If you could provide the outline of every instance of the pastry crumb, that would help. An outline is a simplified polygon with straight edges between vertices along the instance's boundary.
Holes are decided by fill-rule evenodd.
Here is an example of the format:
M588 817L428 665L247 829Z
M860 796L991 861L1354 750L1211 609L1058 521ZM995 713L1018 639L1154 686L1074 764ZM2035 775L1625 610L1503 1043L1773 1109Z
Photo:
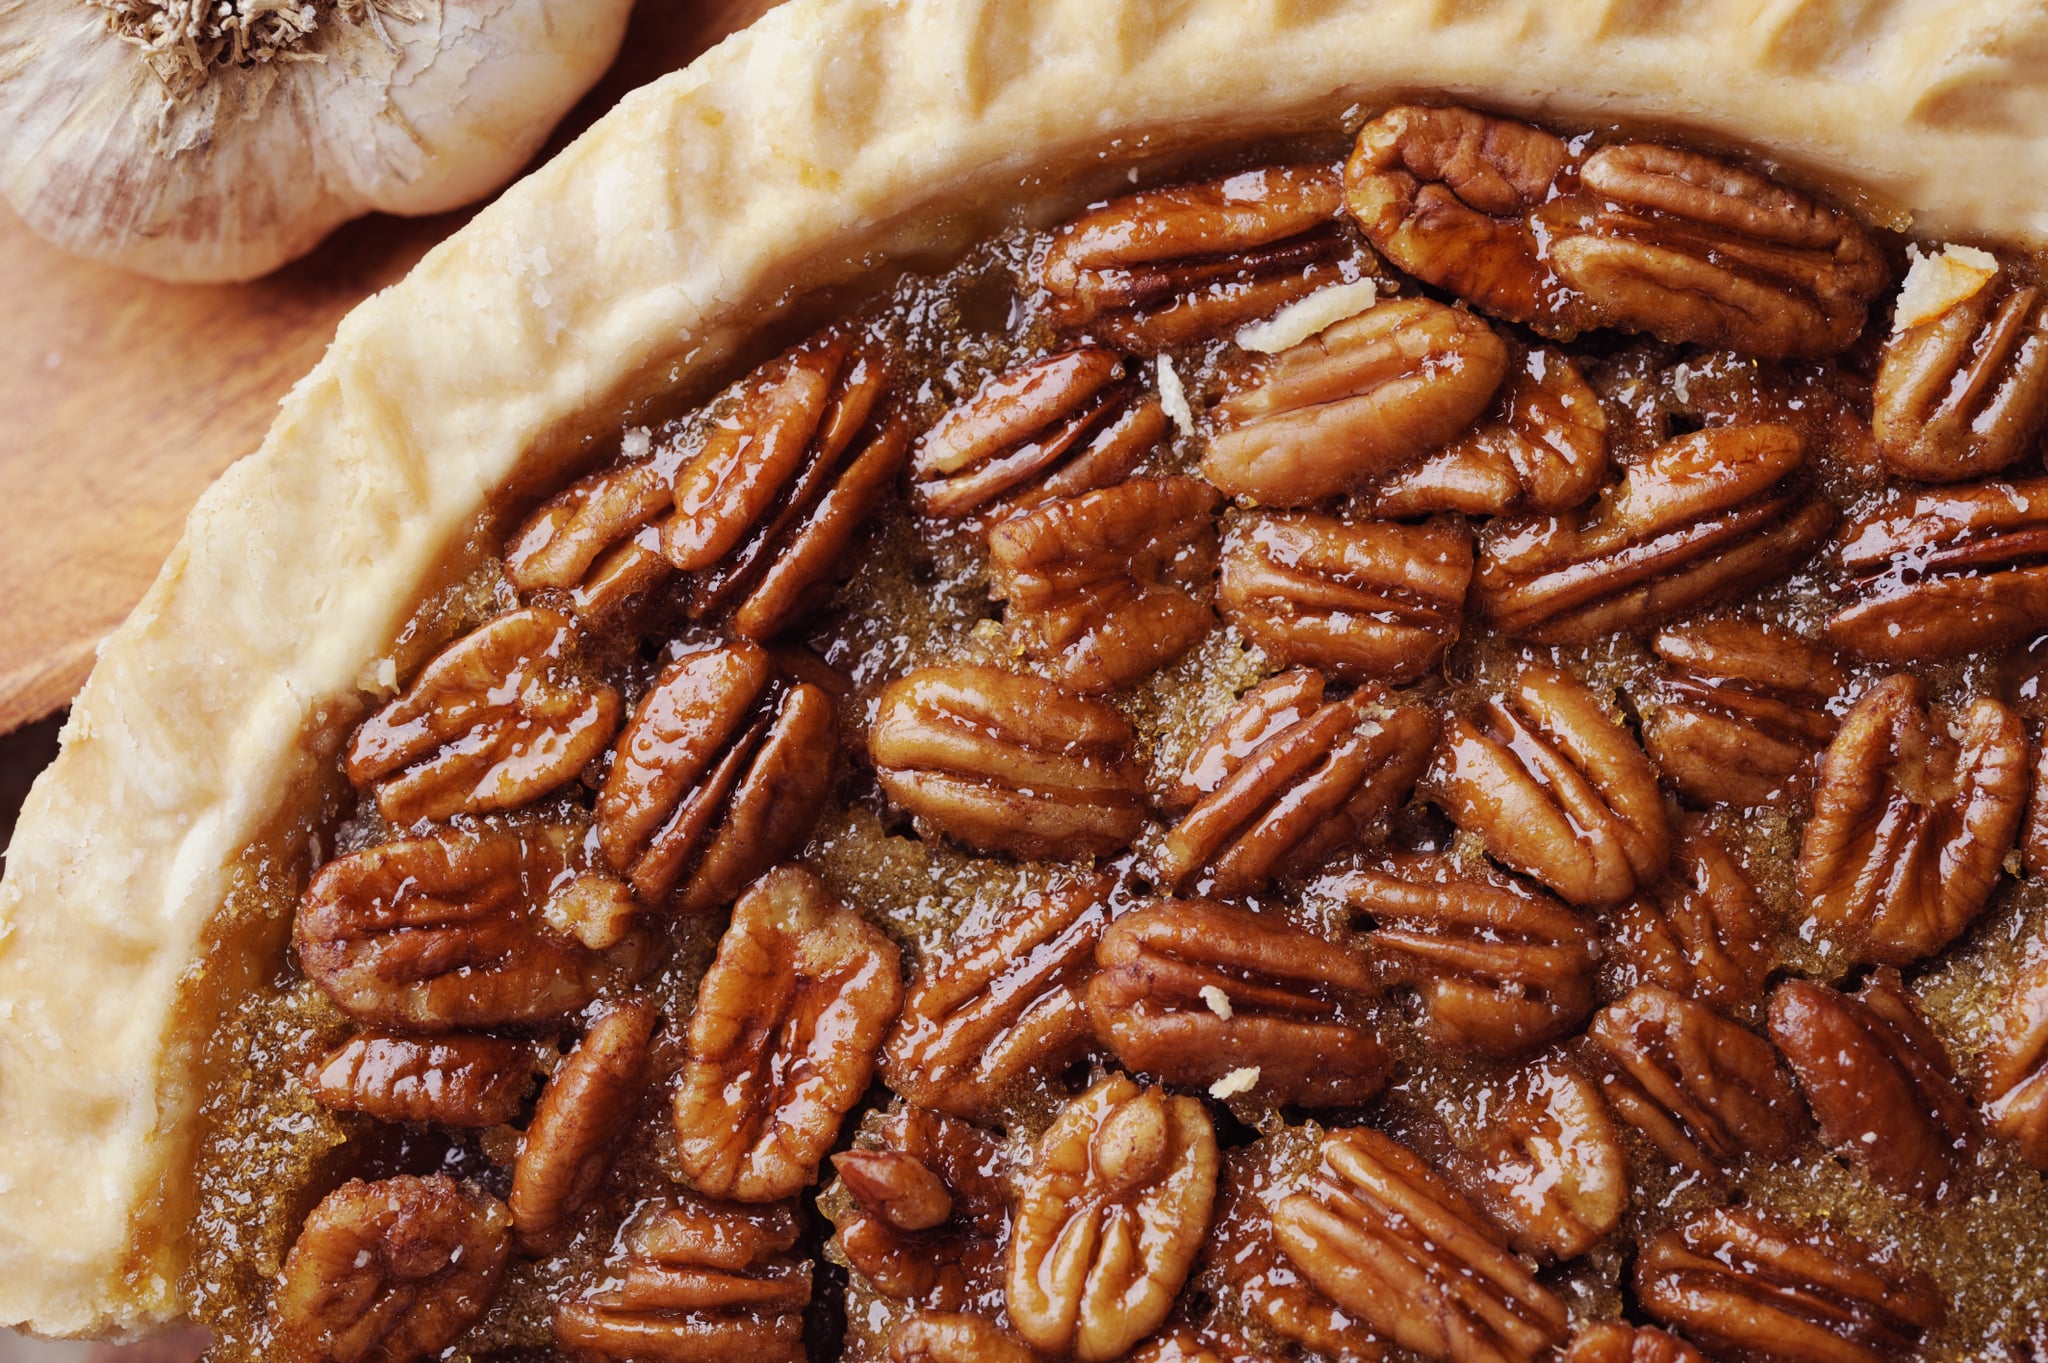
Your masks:
M1378 294L1377 284L1371 278L1321 289L1286 307L1269 320L1244 327L1236 334L1235 341L1240 348L1266 354L1277 353L1302 343L1337 323L1363 313L1375 305Z
M1994 255L1979 248L1950 243L1933 254L1923 255L1917 246L1907 248L1912 262L1898 298L1893 325L1895 334L1933 320L1976 294L1997 275L1999 265Z
M1169 356L1160 355L1157 364L1157 375L1161 404L1167 415L1184 434L1194 435L1194 416L1188 401L1185 388Z
M1262 1070L1257 1065L1235 1069L1210 1086L1209 1093L1212 1098L1222 1100L1251 1091L1259 1081Z
M1219 1018L1227 1021L1233 1017L1233 1010L1228 996L1223 989L1215 985L1204 985L1199 991L1199 995L1212 1012Z

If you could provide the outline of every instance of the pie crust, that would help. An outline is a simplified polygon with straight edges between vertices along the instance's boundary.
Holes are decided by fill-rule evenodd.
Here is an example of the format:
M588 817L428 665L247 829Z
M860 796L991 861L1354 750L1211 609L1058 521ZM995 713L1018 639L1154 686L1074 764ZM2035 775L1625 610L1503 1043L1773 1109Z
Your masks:
M323 361L290 394L262 447L209 490L147 598L109 640L18 826L0 902L0 1319L57 1335L137 1333L177 1317L208 1034L287 929L290 898L265 888L304 864L303 826L346 730L390 684L395 637L497 503L580 454L588 421L655 387L690 383L803 291L853 278L879 260L967 240L983 218L1017 207L1063 212L1134 167L1191 145L1333 120L1351 106L1429 90L1552 118L1675 125L1780 158L1790 174L1866 193L1874 216L1929 236L2048 238L2048 13L2032 0L1699 0L1175 0L795 0L682 71L640 91L344 322Z

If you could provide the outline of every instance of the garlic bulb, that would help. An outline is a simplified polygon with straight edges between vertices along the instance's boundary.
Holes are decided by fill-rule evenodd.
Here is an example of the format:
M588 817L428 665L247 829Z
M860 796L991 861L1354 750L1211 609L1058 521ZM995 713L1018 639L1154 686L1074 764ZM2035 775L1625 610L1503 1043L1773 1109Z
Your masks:
M632 0L0 0L0 189L33 229L62 248L171 280L229 280L255 277L311 249L333 226L370 210L425 215L475 200L501 185L530 157L559 118L611 62L622 37Z

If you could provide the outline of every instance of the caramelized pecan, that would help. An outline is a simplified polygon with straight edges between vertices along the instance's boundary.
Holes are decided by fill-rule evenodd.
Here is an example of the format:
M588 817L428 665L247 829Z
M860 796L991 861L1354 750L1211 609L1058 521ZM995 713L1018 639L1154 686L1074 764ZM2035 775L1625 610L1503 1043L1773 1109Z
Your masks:
M1140 1087L1114 1073L1066 1106L1041 1138L1035 1163L1019 1182L1006 1291L1008 1311L1018 1333L1032 1346L1048 1353L1090 1361L1115 1359L1162 1324L1191 1268L1209 1223L1218 1172L1218 1151L1210 1120L1200 1101Z
M1491 870L1465 874L1446 856L1401 856L1380 869L1357 872L1349 881L1347 901L1378 924L1368 937L1385 979L1417 990L1423 1004L1422 1033L1435 1045L1492 1056L1522 1055L1574 1029L1593 1007L1594 951L1588 928L1563 903Z
M1005 619L1012 644L1050 665L1061 680L1085 693L1112 690L1135 681L1182 654L1214 626L1214 615L1194 593L1205 592L1215 562L1214 490L1195 478L1136 478L1075 496L1053 499L996 525L989 537L991 595L1007 602Z
M942 1311L958 1311L989 1298L999 1283L1008 1237L1009 1206L1004 1150L996 1138L966 1122L917 1107L902 1107L871 1123L863 1134L874 1139L831 1157L853 1206L835 1217L839 1243L848 1263L885 1296Z
M1270 1102L1320 1106L1360 1104L1370 1099L1385 1082L1390 1060L1365 1011L1378 992L1366 964L1344 948L1266 914L1204 901L1167 901L1122 916L1105 931L1096 953L1100 972L1088 985L1086 1000L1096 1033L1127 1067L1181 1086L1207 1088L1235 1072L1252 1071L1251 1092Z
M1994 1132L2017 1143L2021 1156L2037 1168L2048 1169L2048 958L2037 958L2022 968L1986 1041L1980 1090L1985 1120Z
M1771 964L1757 888L1717 837L1695 816L1681 821L1672 875L1630 901L1614 917L1604 939L1623 985L1653 984L1716 1006L1737 1007L1755 997Z
M1882 968L1852 997L1804 979L1786 979L1773 990L1770 1008L1770 1032L1799 1081L1826 1143L1865 1164L1875 1181L1894 1192L1933 1203L1956 1190L1960 1157L1974 1144L1976 1116L1956 1086L1942 1042L1924 1022L1894 969Z
M657 459L646 459L587 476L543 504L506 543L505 568L507 579L523 594L551 589L566 593L573 612L593 624L608 624L632 601L664 583L674 571L660 553L658 519L673 506L672 473Z
M383 1026L427 1031L550 1020L581 1008L609 985L636 978L653 964L654 942L642 930L618 931L619 908L632 908L625 885L577 865L584 840L580 830L562 825L468 831L445 829L430 836L391 842L336 858L316 874L297 911L295 941L303 969L354 1019Z
M1530 1363L1566 1340L1567 1309L1508 1248L1507 1237L1410 1150L1368 1127L1334 1132L1321 1142L1321 1165L1304 1190L1282 1199L1273 1213L1274 1235L1287 1257L1318 1290L1400 1347L1445 1363Z
M346 773L358 787L375 786L378 806L388 820L401 825L519 807L568 782L601 753L618 726L622 705L617 691L580 674L574 621L557 611L531 607L500 616L435 655L403 694L357 729L346 756Z
M1907 965L1944 947L1972 922L1988 902L2020 826L2028 790L2030 749L2018 716L2000 701L1980 697L1961 715L1954 738L1928 714L1925 684L1916 676L1898 675L1876 684L1855 704L1822 759L1812 816L1806 825L1798 863L1798 887L1814 921L1862 960Z
M1617 1321L1606 1321L1585 1328L1575 1336L1561 1363L1707 1363L1706 1357L1688 1342L1654 1327L1634 1325Z
M1750 807L1772 805L1808 788L1813 759L1832 737L1838 724L1825 706L1847 686L1847 674L1827 648L1798 638L1781 625L1722 619L1684 626L1657 634L1651 646L1665 664L1652 689L1654 704L1644 708L1643 743L1664 776L1681 794L1701 803Z
M1540 1261L1568 1259L1584 1254L1616 1227L1629 1203L1628 1169L1618 1135L1594 1084L1557 1061L1546 1061L1521 1069L1496 1092L1501 1103L1477 1146L1461 1150L1446 1167L1482 1208L1510 1233L1515 1250Z
M1995 472L2019 460L2048 420L2048 301L2034 284L2019 282L2007 266L1999 283L1980 289L1928 319L1894 331L1885 342L1873 391L1872 428L1878 450L1890 472L1921 481L1946 482Z
M1307 506L1353 490L1395 472L1463 431L1486 410L1507 369L1508 347L1481 319L1430 300L1403 298L1381 303L1254 367L1244 388L1220 403L1202 466L1203 475L1228 494L1283 506Z
M326 1196L308 1217L282 1268L271 1304L276 1343L283 1357L308 1363L405 1363L441 1353L484 1311L494 1293L509 1254L509 1218L498 1200L443 1173L427 1177L401 1176L374 1183L352 1180Z
M492 1127L509 1121L518 1109L535 1073L532 1049L517 1042L485 1036L453 1034L429 1038L411 1038L379 1032L363 1032L352 1037L308 1067L307 1079L316 1100L329 1110L359 1112L389 1122L433 1123L458 1127Z
M644 903L694 914L725 906L757 875L803 845L829 791L838 736L833 698L815 684L782 682L771 656L757 645L744 641L681 656L664 668L638 705L621 738L595 810L601 846Z
M1649 627L1710 601L1784 576L1807 556L1835 522L1833 504L1803 488L1795 476L1805 460L1805 440L1789 425L1713 427L1666 442L1632 467L1590 507L1576 514L1503 517L1489 523L1481 537L1474 599L1481 612L1503 632L1548 643L1587 642L1617 630Z
M528 1251L543 1252L557 1247L573 1215L588 1201L606 1171L608 1156L629 1123L646 1087L649 1043L658 1015L648 1002L608 1005L594 1020L574 1050L559 1064L539 1099L515 1164L509 1204L519 1241Z
M1041 1356L1003 1327L984 1316L960 1313L920 1312L907 1317L891 1334L887 1354L892 1363L1040 1363Z
M1719 1359L1795 1363L1892 1363L1915 1354L1914 1342L1947 1314L1937 1288L1925 1275L1892 1259L1882 1259L1865 1243L1823 1227L1797 1225L1755 1208L1718 1208L1695 1214L1645 1243L1636 1265L1637 1296L1652 1316L1698 1340Z
M1583 683L1547 665L1526 661L1511 681L1475 710L1452 715L1423 791L1461 828L1478 836L1493 857L1549 886L1574 905L1593 908L1613 904L1662 877L1670 857L1671 829L1653 768L1633 738Z
M802 869L784 866L762 877L741 898L699 989L688 1033L688 1060L675 1094L676 1153L690 1187L707 1195L760 1203L790 1196L815 1180L819 1162L837 1139L841 1121L867 1087L877 1048L902 1003L899 953L893 942L851 910L832 901L821 883Z
M1216 181L1144 191L1098 207L1056 230L1040 274L1060 326L1089 332L1127 350L1151 354L1271 315L1282 306L1343 277L1343 263L1355 253L1335 220L1343 201L1336 167L1307 165L1242 172Z
M1199 1328L1182 1325L1162 1331L1128 1356L1128 1363L1285 1363L1281 1357L1254 1347L1234 1332L1211 1326Z
M957 665L924 668L884 688L868 738L868 751L883 789L893 803L912 814L926 837L946 833L972 846L1027 857L1075 858L1119 851L1134 838L1146 817L1142 773L1133 760L1133 727L1117 711L1047 680L980 666Z
M1238 519L1224 539L1218 600L1225 617L1280 663L1315 665L1340 678L1409 680L1436 668L1458 633L1473 569L1472 536L1461 520L1447 517L1421 525L1348 521L1311 512Z

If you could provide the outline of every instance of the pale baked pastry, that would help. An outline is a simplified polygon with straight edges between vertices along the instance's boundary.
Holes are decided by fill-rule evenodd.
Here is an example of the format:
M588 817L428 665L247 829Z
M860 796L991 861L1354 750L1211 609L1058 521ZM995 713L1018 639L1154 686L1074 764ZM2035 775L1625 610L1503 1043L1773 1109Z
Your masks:
M2039 278L2046 19L2031 5L798 4L624 105L345 324L257 454L210 491L150 598L111 641L25 814L0 895L0 1317L51 1333L133 1332L190 1313L216 1328L220 1358L873 1357L1949 1358L2026 1355L2048 1294L2042 1116L2036 637L2048 622L2036 470L2048 379Z

